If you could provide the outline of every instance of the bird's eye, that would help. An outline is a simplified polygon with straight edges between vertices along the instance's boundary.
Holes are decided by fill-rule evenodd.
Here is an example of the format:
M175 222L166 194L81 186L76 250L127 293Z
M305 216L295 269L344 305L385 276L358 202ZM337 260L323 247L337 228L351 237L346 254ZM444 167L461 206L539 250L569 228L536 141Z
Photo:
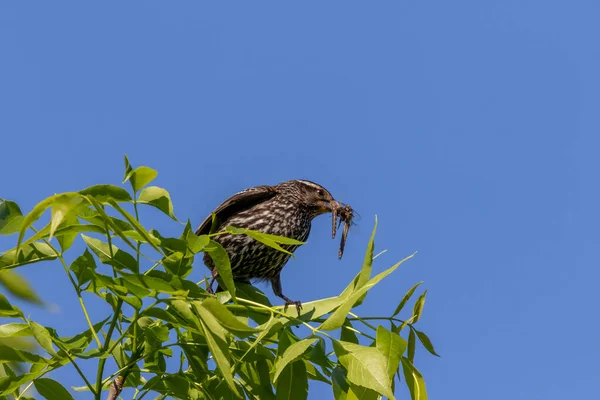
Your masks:
M317 192L319 196L324 196L324 191L321 189L320 188Z

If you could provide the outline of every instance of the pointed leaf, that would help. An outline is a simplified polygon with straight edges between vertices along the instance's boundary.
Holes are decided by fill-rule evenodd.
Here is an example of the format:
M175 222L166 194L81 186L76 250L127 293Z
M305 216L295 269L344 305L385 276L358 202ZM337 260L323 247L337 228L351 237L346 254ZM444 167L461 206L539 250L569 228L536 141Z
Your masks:
M371 389L392 400L396 399L391 389L391 381L388 375L385 357L377 348L362 346L347 342L332 340L335 352L340 363L345 367L348 372L347 378L350 383Z
M423 345L431 354L439 357L439 356L435 351L433 346L430 340L426 334L422 332L415 329L414 330L415 332L420 341Z
M157 171L149 167L141 166L131 170L127 173L123 182L124 183L129 179L134 192L137 192L155 179L158 174Z
M205 247L205 251L209 254L219 275L220 281L221 279L225 287L230 293L234 302L236 302L236 290L230 263L229 257L225 249L217 242L211 240L209 246Z
M303 361L297 361L290 364L281 374L276 385L276 400L306 400L308 395L308 377L306 367Z
M234 382L233 376L231 372L231 365L229 359L229 351L227 343L214 335L214 331L209 330L205 322L201 320L200 322L202 326L209 349L213 356L213 358L222 376L229 387L235 394L239 396L238 390Z
M426 295L428 290L424 290L426 291L420 296L419 297L415 303L413 310L413 315L414 319L413 320L413 324L417 323L418 319L419 320L422 313L425 302Z
M419 282L409 289L409 290L405 295L397 307L392 316L393 317L399 314L403 308L404 306L409 300L417 288L419 286L424 282L422 281L420 282Z
M409 335L407 348L408 346L407 357L408 359L411 363L414 362L416 339L413 328L412 330L411 328Z
M45 399L50 400L66 400L73 399L72 395L59 383L57 381L47 378L39 378L33 381L36 389Z
M124 189L118 186L107 184L98 184L100 185L95 185L82 190L79 193L86 196L92 197L98 202L102 204L106 204L110 201L121 202L131 202L132 200L131 195Z
M402 357L402 364L404 376L411 395L411 400L428 400L424 379L420 373L406 357Z
M0 269L5 268L15 268L26 264L55 259L58 255L56 253L47 243L36 242L22 246L17 257L17 249L10 250L0 256Z
M11 305L9 301L0 292L0 316L5 317L14 318L18 318L23 316L23 315L20 309L15 306Z
M194 303L197 310L203 309L210 313L224 328L242 338L248 337L248 336L257 332L258 330L243 323L222 304L213 298L207 298L200 303L201 304Z
M9 323L7 324L0 325L0 338L4 338L26 336L31 336L32 334L28 324L20 323Z
M147 204L157 208L164 213L171 217L172 219L177 220L173 212L173 206L171 200L170 195L165 189L154 186L150 186L152 187L147 187L142 190L138 198L138 203Z
M87 248L84 253L74 260L69 269L74 273L80 287L84 284L90 281L94 277L95 271L97 267L94 258Z
M316 342L319 338L308 338L292 344L284 352L282 357L278 359L275 365L275 372L273 378L273 382L276 382L278 378L288 364L292 363L302 356L312 344Z
M50 334L46 328L39 324L33 321L30 321L29 325L32 333L37 342L49 353L52 355L56 354L52 345L52 339Z
M387 371L391 381L393 377L399 367L401 358L405 351L407 346L407 342L397 334L388 330L381 325L377 327L376 338L376 348L382 353L386 360Z
M0 202L0 234L9 235L14 233L19 232L21 224L24 218L18 204L12 201L5 201Z

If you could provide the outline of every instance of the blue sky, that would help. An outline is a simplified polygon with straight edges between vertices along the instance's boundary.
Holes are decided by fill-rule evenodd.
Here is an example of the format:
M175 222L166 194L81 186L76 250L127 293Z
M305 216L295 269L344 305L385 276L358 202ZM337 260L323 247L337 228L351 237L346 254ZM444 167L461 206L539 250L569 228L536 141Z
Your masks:
M418 255L376 288L360 311L364 315L389 315L406 289L421 279L429 292L421 327L429 334L442 358L420 351L415 362L425 376L431 399L543 399L592 398L600 378L597 309L598 299L600 224L598 172L600 86L599 3L591 1L562 2L529 0L492 2L462 1L329 2L309 4L285 2L130 2L101 5L81 2L9 3L0 4L0 71L1 197L17 201L25 211L49 195L101 183L120 183L125 153L135 165L148 165L160 171L156 183L170 190L178 217L198 224L220 201L242 188L296 178L315 180L360 212L359 227L351 231L344 260L337 261L337 241L330 240L330 220L324 216L315 221L310 239L283 271L283 285L288 296L306 301L338 294L358 270L375 215L380 219L376 250L389 249L375 264L377 272L418 249ZM59 264L47 263L21 269L44 299L56 304L58 312L26 307L32 317L67 334L84 328L81 311ZM180 227L158 215L145 224L176 235ZM71 370L57 375L66 385L80 385ZM329 392L316 385L310 399L329 398ZM0 237L1 249L12 247L14 238Z

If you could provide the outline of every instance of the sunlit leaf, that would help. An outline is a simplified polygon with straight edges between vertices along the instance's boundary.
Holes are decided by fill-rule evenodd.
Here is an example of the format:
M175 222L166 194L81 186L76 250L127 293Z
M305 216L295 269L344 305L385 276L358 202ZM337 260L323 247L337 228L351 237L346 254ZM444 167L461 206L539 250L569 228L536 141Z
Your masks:
M391 381L397 370L398 370L401 358L405 351L408 343L399 335L386 329L386 328L381 325L377 327L376 336L376 348L385 356L388 375Z
M427 294L427 290L425 290L425 292L419 296L413 308L413 324L417 323L418 319L419 320L422 313L425 302L426 294Z
M7 298L0 293L0 316L13 318L22 317L23 315L20 309L15 306L11 305Z
M155 207L173 219L177 220L173 212L173 206L171 200L170 195L165 189L154 186L150 186L152 187L147 187L142 190L138 198L138 203L147 204Z
M219 278L223 283L225 287L230 293L234 302L236 302L236 290L230 263L229 257L225 249L217 242L211 240L209 245L205 249L211 258L216 269L219 275Z
M0 325L0 338L16 337L25 336L31 336L31 331L28 324L20 323L9 323L7 324Z
M273 378L273 382L276 382L278 378L288 364L292 363L304 354L312 344L316 342L319 338L308 338L295 343L294 343L287 348L284 353L282 357L278 359L275 365L275 370Z
M80 195L69 193L55 198L51 205L51 218L49 234L50 239L53 237L54 233L58 227L64 220L68 218L69 214L73 212L83 203L83 199Z
M257 332L257 329L251 327L243 323L222 304L213 298L207 298L200 303L194 303L198 312L205 310L213 316L223 327L237 336L243 338Z
M7 235L19 232L21 224L24 218L18 204L12 201L5 201L0 202L0 234Z
M121 202L131 202L132 200L131 195L124 189L120 187L114 185L106 184L98 184L100 185L95 185L82 190L79 193L83 195L93 197L97 201L102 204L106 204L110 201Z
M412 400L428 400L424 379L420 373L406 357L402 357L401 361L402 363L403 371L406 383L410 391L411 397Z
M347 381L345 373L343 369L339 365L333 369L331 379L332 377L332 387L334 398L336 400L346 400L350 387Z
M409 289L409 290L405 295L397 307L392 316L395 316L400 313L403 308L405 305L409 300L417 288L419 286L424 282L422 281L420 282L419 282Z
M49 353L53 355L55 354L54 348L53 348L51 335L45 327L31 320L29 324L31 332L36 340L40 345L44 349Z
M234 393L239 396L238 390L234 382L232 373L231 372L231 365L229 359L229 352L227 343L217 336L214 335L215 331L208 329L205 321L200 321L208 346L216 364L222 376L227 384Z
M157 171L149 167L141 166L131 170L127 173L123 182L124 183L129 179L135 193L154 180L158 174Z
M388 375L386 361L385 357L377 348L362 346L352 343L333 340L334 349L340 363L345 367L348 372L347 379L351 383L371 389L391 399L395 399L393 392L391 390L391 381Z
M43 396L46 400L66 400L73 399L72 395L59 383L57 381L47 378L37 378L34 382L35 387L39 394Z
M18 256L16 255L17 249L10 250L0 256L0 269L5 268L12 268L21 266L27 264L41 261L50 260L57 258L57 254L47 243L35 242L21 247Z
M31 227L34 222L38 220L45 211L57 200L61 201L65 201L68 199L74 199L79 197L81 195L79 193L71 192L66 193L58 194L51 196L40 202L34 207L30 213L25 216L21 224L18 240L17 249L19 249L26 231Z
M363 263L361 270L351 283L351 284L347 286L340 296L343 298L347 298L357 290L363 287L369 279L371 275L372 269L372 265L374 249L374 241L378 223L377 217L376 216L374 227L367 245L367 250L364 258ZM359 300L361 296L356 300Z

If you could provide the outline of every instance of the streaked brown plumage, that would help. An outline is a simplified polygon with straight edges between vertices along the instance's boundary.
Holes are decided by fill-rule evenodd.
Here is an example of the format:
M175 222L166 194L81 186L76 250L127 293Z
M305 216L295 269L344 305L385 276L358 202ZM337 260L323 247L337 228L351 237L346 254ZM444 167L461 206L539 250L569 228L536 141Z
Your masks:
M260 231L265 233L293 238L300 241L306 241L310 232L312 219L319 215L338 209L340 205L325 188L313 182L302 180L291 180L272 186L259 186L247 189L232 196L215 209L216 221L215 232L223 231L227 225ZM290 255L271 248L245 235L222 234L212 238L224 247L230 258L233 276L236 281L247 282L252 279L270 280L275 295L286 301L286 307L290 304L294 304L300 313L301 303L290 299L283 294L280 275L282 269L289 259ZM196 235L209 234L212 224L212 213L204 221L196 231ZM217 274L209 254L205 253L204 262L213 274L214 278ZM287 250L293 253L298 246L292 245L283 245Z

